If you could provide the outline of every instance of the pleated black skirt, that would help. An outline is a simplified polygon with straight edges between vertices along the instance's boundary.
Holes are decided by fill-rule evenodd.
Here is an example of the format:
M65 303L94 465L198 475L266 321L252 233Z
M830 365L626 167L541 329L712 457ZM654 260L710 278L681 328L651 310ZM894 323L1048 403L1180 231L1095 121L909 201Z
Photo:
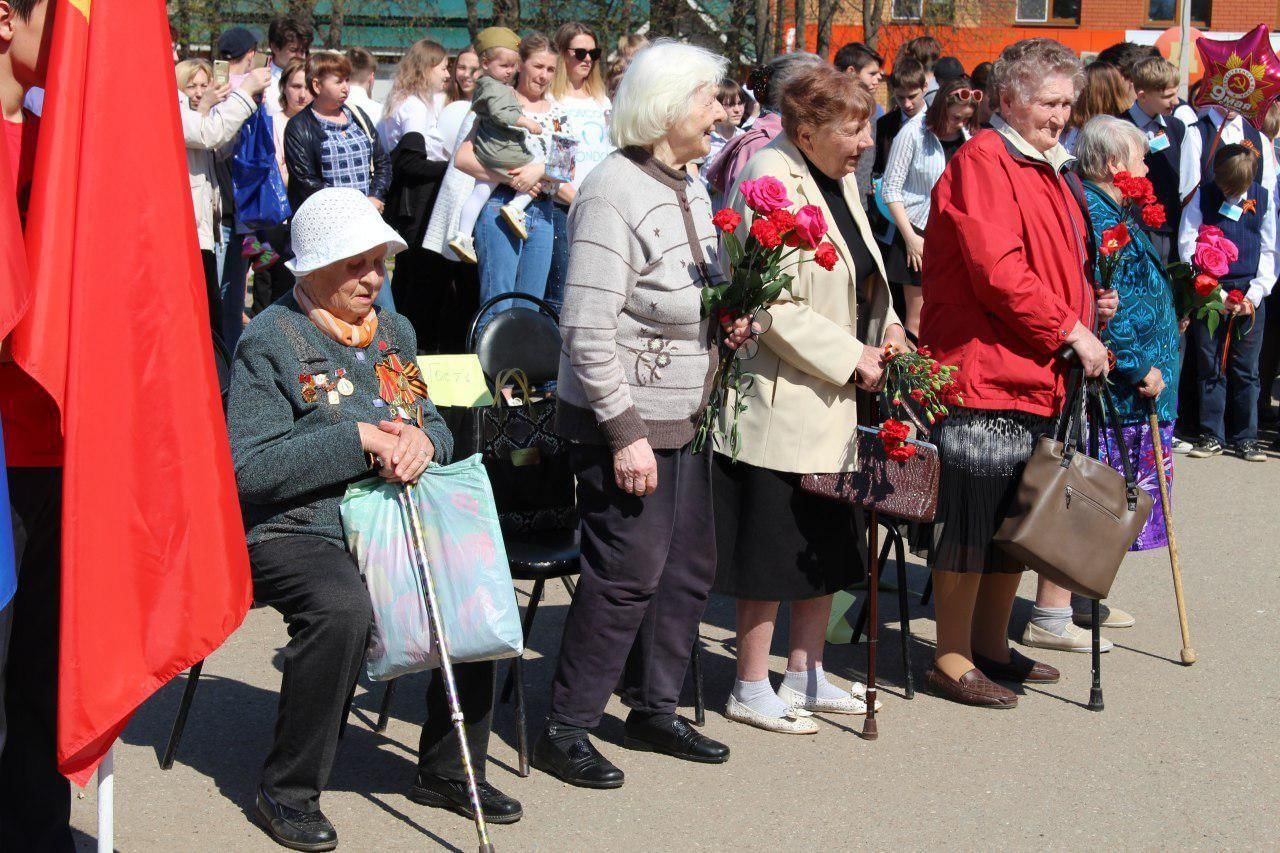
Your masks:
M929 565L936 570L963 573L1017 573L1026 568L992 545L992 539L1007 515L1026 464L1040 436L1052 433L1057 420L1008 411L988 411L957 408L933 430L933 439L938 448L940 465L939 503L928 552Z
M718 561L713 591L745 600L787 601L811 599L841 591L866 575L858 545L859 524L850 506L804 492L799 486L801 476L732 462L727 457L716 453L712 471Z

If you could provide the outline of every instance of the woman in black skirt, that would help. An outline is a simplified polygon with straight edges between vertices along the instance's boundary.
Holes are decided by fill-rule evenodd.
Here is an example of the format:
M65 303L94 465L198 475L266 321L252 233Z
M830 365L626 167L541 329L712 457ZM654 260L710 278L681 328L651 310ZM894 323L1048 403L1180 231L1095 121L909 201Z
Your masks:
M737 598L738 674L725 714L731 719L775 732L809 735L818 731L810 713L865 713L865 687L846 691L828 682L821 666L832 596L862 575L854 514L849 507L804 493L798 486L801 474L852 470L857 466L855 386L876 389L882 382L881 343L905 346L903 329L892 310L878 251L862 206L845 202L857 198L854 170L863 151L870 157L872 99L852 78L824 65L813 65L787 83L781 102L784 134L749 160L740 178L745 181L770 176L782 182L793 205L814 204L822 209L840 260L829 272L805 255L797 269L792 293L770 307L756 353L744 357L744 368L755 380L739 424L740 440L736 462L726 446L718 448L713 469L718 565L714 590ZM769 654L779 603L791 604L790 641L786 678L775 693L769 680ZM729 199L749 228L752 215L736 190Z

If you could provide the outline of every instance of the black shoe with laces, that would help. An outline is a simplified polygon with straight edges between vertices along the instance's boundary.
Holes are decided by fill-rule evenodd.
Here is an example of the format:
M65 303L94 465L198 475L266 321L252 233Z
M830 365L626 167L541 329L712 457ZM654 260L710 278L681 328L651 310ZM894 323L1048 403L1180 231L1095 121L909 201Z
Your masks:
M574 786L597 789L609 789L621 787L624 782L624 773L598 752L585 729L549 724L535 744L531 762L534 767Z
M685 719L677 715L666 717L639 717L634 714L629 716L624 728L624 747L636 750L657 752L685 760L703 763L725 763L729 757L729 747L701 734Z
M414 784L407 795L410 800L423 805L450 810L469 818L474 818L474 813L466 780L451 780L420 771ZM487 782L479 781L477 785L482 814L487 823L500 824L510 824L519 821L523 815L521 803Z
M1196 441L1193 447L1187 455L1191 458L1208 458L1221 455L1224 451L1223 445L1215 438L1210 436L1202 438Z
M1263 462L1267 461L1267 455L1261 448L1260 444L1255 440L1246 440L1238 443L1236 449L1237 454L1242 460L1253 462Z
M263 790L259 788L256 806L257 814L265 830L276 843L290 849L302 851L333 851L338 845L337 832L321 811L304 812L276 802Z

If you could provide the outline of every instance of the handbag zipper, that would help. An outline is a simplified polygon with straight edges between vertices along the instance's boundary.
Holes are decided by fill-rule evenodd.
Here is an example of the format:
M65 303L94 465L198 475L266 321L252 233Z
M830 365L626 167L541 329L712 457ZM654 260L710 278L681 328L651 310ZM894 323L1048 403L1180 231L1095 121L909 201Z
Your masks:
M1118 523L1122 520L1115 513L1090 496L1082 492L1073 489L1073 487L1068 485L1065 489L1066 506L1069 510L1073 496L1080 498L1100 512L1111 518Z

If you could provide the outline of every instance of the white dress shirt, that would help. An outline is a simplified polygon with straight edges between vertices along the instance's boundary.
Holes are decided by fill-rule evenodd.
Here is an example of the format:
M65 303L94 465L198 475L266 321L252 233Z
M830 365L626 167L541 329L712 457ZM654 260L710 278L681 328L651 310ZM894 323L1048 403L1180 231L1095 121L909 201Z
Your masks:
M377 125L382 120L383 114L382 104L371 97L363 85L351 84L346 104L347 106L358 107L363 110L373 124Z
M1202 144L1201 136L1196 126L1189 126L1183 143L1180 164L1180 196L1185 199L1192 193L1197 193L1184 207L1178 233L1178 258L1187 263L1191 262L1203 216L1199 203L1200 195ZM1275 286L1276 258L1276 211L1269 208L1261 223L1261 248L1257 273L1251 281L1245 296L1257 307ZM1215 128L1222 127L1219 146L1240 143L1245 139L1243 119L1238 115L1224 124L1225 115L1215 107L1200 112L1200 116L1208 114ZM1261 189L1270 206L1275 200L1277 181L1277 165L1273 147L1266 143L1265 135L1259 153L1262 160Z

